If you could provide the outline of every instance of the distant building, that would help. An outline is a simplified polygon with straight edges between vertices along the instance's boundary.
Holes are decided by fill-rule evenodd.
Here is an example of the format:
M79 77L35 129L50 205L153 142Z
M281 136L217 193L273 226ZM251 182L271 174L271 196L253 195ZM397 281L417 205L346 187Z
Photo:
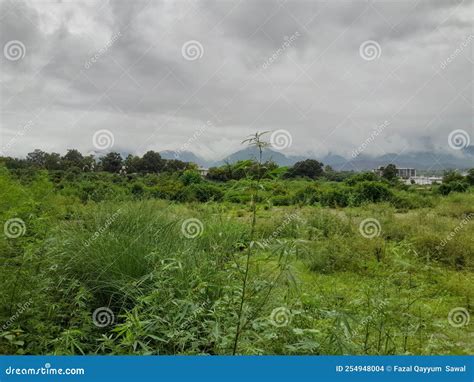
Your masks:
M398 168L397 166L397 176L403 179L408 179L412 177L416 177L416 169L412 168ZM373 171L378 174L380 176L382 176L384 166L381 166L377 169Z
M416 176L405 180L405 184L411 185L409 184L426 185L430 185L440 183L442 182L442 177L430 176Z
M413 168L397 168L397 174L400 178L405 179L411 178L412 177L416 177L416 170Z
M197 169L199 170L197 170L200 174L202 177L206 177L209 171L209 169L205 168L201 168L203 167L199 168Z

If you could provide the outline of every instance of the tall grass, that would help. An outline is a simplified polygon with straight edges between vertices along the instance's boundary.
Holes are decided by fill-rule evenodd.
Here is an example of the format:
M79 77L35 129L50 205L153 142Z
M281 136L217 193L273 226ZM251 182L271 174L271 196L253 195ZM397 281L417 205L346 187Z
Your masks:
M310 206L276 207L231 205L223 203L191 204L173 204L165 201L145 200L80 204L76 201L48 194L49 187L41 180L33 184L37 191L29 194L23 185L3 179L5 188L17 191L2 208L3 219L19 215L27 222L27 233L17 240L1 238L2 264L0 278L2 290L0 317L3 324L27 301L32 301L12 324L0 332L1 353L54 354L421 354L467 354L473 351L469 326L454 328L446 319L453 308L461 307L472 313L474 237L472 222L465 225L440 249L436 248L472 210L472 194L449 195L436 206L403 213L386 203L336 209ZM381 234L371 240L360 235L359 222L368 217L379 219ZM111 308L115 320L106 327L95 326L91 315L99 307ZM201 235L189 239L182 234L182 223L189 218L199 219L204 227ZM272 311L283 307L291 314L285 325L277 326L271 319ZM289 214L297 215L298 219L285 222Z

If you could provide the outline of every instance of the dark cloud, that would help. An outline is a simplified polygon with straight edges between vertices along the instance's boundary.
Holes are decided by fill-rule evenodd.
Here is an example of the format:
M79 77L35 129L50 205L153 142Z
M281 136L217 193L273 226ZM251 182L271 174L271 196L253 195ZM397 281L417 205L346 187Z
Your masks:
M447 137L454 128L472 132L472 22L473 3L466 1L225 1L97 1L88 2L21 2L5 1L0 4L0 32L2 46L15 39L25 44L26 53L22 60L12 61L1 55L2 147L13 139L27 121L33 120L31 129L9 148L9 154L22 155L35 148L61 151L73 146L85 151L93 149L91 139L97 129L109 129L115 136L116 148L132 152L180 148L208 120L206 131L189 148L208 157L217 157L238 148L242 137L256 130L287 129L294 138L288 153L337 153L347 156L370 136L371 131L386 120L392 122L367 150L367 154L432 149L448 151ZM377 59L365 60L360 54L360 46L369 39L380 46ZM182 53L183 44L196 40L199 59L187 60Z

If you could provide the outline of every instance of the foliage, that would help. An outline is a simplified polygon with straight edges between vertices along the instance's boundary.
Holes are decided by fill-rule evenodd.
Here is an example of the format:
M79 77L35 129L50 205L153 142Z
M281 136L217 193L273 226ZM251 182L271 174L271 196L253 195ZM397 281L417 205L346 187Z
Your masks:
M291 168L288 171L285 175L288 178L303 177L307 177L313 179L315 179L323 175L323 164L315 160L311 159L309 159L302 161L298 162Z
M383 167L381 168L382 172L382 177L390 181L396 179L397 173L397 167L393 164L389 164L385 167Z
M275 177L262 170L264 163L240 165L234 169L246 168L245 177L223 183L197 177L195 171L115 174L73 165L81 158L74 152L67 157L71 164L47 170L48 156L37 153L25 161L10 161L14 167L0 166L0 216L2 225L14 218L23 220L26 230L17 238L0 235L0 353L7 354L418 354L473 354L468 326L453 328L447 318L452 308L463 307L472 313L474 262L473 218L474 193L465 180L453 180L436 187L398 187L369 174L357 174L343 182ZM92 318L93 312L99 307L111 309L115 319L106 327L97 327ZM183 236L183 223L192 217L202 222L202 231L194 239ZM378 220L381 231L371 239L360 233L360 223L369 218ZM280 327L272 321L273 311L284 311L289 320ZM129 156L128 163L139 162ZM448 186L447 196L441 191Z

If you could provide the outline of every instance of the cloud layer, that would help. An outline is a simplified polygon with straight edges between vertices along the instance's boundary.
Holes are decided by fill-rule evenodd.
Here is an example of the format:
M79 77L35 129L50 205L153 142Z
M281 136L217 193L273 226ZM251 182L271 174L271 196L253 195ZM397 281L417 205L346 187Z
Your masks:
M292 145L285 150L289 154L310 154L322 156L330 152L348 157L376 131L381 131L365 148L365 154L397 153L417 151L454 152L448 144L448 136L454 129L463 129L474 139L472 124L473 3L468 1L213 1L117 1L80 2L4 1L0 4L1 80L1 148L5 155L24 155L35 148L62 153L73 147L85 152L93 151L92 138L96 130L107 129L114 134L114 150L141 154L148 150L178 149L191 140L190 150L212 160L240 148L241 139L255 131L285 129L291 133ZM11 43L16 42L21 58L12 56ZM201 132L198 139L191 139L197 131Z

